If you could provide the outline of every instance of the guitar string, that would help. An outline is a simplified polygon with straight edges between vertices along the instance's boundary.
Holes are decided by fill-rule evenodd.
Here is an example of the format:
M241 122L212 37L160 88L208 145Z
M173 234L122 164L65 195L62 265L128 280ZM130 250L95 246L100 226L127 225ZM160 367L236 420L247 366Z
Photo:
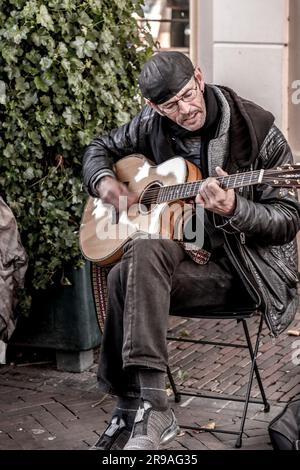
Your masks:
M201 186L205 180L200 180L198 181L190 182L173 185L163 186L153 188L149 188L144 195L149 195L152 193L156 193L162 190L167 190L165 191L171 192L175 190L178 191L195 190L197 186ZM254 177L259 175L260 171L251 172L251 174L247 173L227 176L217 178L220 183L224 184L224 178L228 181L229 185L233 179L240 179L244 180L238 184L246 184L248 177L250 182Z
M157 202L157 199L160 195L162 198L170 196L172 200L176 195L176 199L183 199L195 196L194 194L189 194L186 192L193 192L199 189L205 180L201 180L193 182L185 183L177 185L172 185L153 188L149 188L149 190L146 190L144 197L142 197L141 202L147 204ZM217 178L220 183L224 185L224 180L229 184L234 180L242 180L238 184L246 185L251 182L255 176L259 176L260 171L256 171L250 173L250 172L231 175L220 177ZM175 191L178 194L171 194ZM180 194L180 192L186 193L188 194ZM167 193L164 196L163 192Z
M182 183L174 185L162 186L151 188L145 191L144 195L141 199L141 202L146 204L157 203L159 197L168 199L158 202L167 202L171 200L187 199L196 195L194 194L184 194L188 191L193 192L201 187L205 180L206 179ZM225 189L230 189L225 185L230 185L234 179L234 188L246 186L250 184L255 185L259 183L251 180L260 175L261 169L249 172L239 173L233 175L229 175L217 177L217 179ZM289 178L295 178L297 175L291 175L291 172L300 170L294 168L290 169L281 170L279 174L277 170L264 170L263 183L274 182L274 178L276 179ZM283 187L279 183L277 187ZM175 190L177 194L172 194ZM287 171L287 175L283 174ZM164 191L167 194L163 194ZM180 192L184 193L180 194Z
M182 195L175 196L171 195L167 195L169 196L164 198L162 197L158 198L158 193L156 196L154 195L150 198L142 198L139 202L146 205L151 204L157 204L166 202L170 202L178 200L190 199L196 197L196 195L191 196L191 195L186 196ZM276 187L285 188L293 188L296 186L291 186L285 185L283 186L278 186Z
M220 184L224 183L224 180L240 179L244 180L240 183L245 183L245 181L249 176L250 180L255 176L259 175L261 170L256 170L252 172L239 173L232 175L230 175L219 177L216 179L222 183ZM171 190L175 188L184 186L185 187L189 187L197 184L201 185L204 183L205 179L204 180L200 180L189 182L182 183L174 185L162 186L148 189L146 194L150 194L152 192L157 192L158 190L166 188L166 189ZM273 176L275 177L267 176L266 175L274 173L274 170L264 170L264 182L266 179L271 180L278 178L286 177L289 175L279 174L282 176L276 175ZM300 173L298 176L295 175L289 176L295 178L300 178ZM290 173L292 170L286 170Z
M188 199L195 196L195 194L177 194L184 189L179 187L182 185L172 185L170 186L163 186L158 188L154 188L147 190L144 196L141 200L141 203L149 204L152 203L170 202L170 200ZM249 181L247 181L247 178L243 178L242 177L243 181L236 183L235 188L246 186L250 184L255 185L259 183L252 181L253 177L253 172L249 177ZM187 184L189 185L188 190L193 191L200 188L204 180L201 183L201 180L197 182L184 183L185 189ZM287 183L283 185L279 183L276 187L294 187L293 183ZM264 183L270 182L274 182L274 178L268 177L264 177ZM165 189L167 194L158 194ZM174 193L174 189L178 187L180 188L176 190L176 194L172 194L172 190ZM162 200L158 201L159 196ZM199 188L196 188L198 184ZM186 189L183 190L186 192ZM229 183L231 182L227 180Z
M241 173L225 176L219 177L216 179L222 183L220 184L224 183L224 179L230 182L230 180L235 179L243 179L242 183L244 183L247 179L249 176L250 180L255 176L257 176L260 174L260 170L258 170L251 172ZM152 192L150 191L156 192L157 190L167 188L165 189L171 190L175 188L183 186L186 187L190 187L197 184L201 185L206 180L196 180L198 181L191 182L187 182L174 185L162 186L158 188L157 187L153 188L149 188L147 191L147 194ZM271 170L265 170L265 173L268 172L273 173L273 171ZM264 180L265 178L265 174L264 175Z

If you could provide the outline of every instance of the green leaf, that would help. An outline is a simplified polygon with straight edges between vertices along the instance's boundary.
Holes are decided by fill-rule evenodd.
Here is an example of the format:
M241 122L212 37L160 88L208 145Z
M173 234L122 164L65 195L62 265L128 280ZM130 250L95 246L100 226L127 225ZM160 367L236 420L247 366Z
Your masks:
M4 81L0 80L0 104L1 104L5 105L6 103L6 85Z
M14 147L11 143L7 144L3 152L3 154L6 158L10 158L13 157L14 153Z
M84 25L90 28L92 28L93 24L93 21L89 15L84 11L82 12L81 12L79 16L78 21L81 25Z
M29 257L29 274L27 278L26 298L20 307L29 308L32 291L46 288L53 284L59 285L62 274L67 266L80 267L83 262L78 243L78 235L83 206L88 196L82 191L82 153L95 135L100 135L128 120L139 110L140 103L136 96L137 78L142 65L150 54L153 43L146 28L142 32L148 44L143 45L137 32L136 22L132 15L141 7L142 0L129 1L119 0L0 0L0 126L1 130L0 147L0 188L16 216L22 240Z
M16 90L21 91L19 92L24 92L30 88L30 84L28 82L27 83L23 77L17 77L16 80L15 86Z
M23 101L23 106L25 110L30 107L38 103L38 99L36 91L35 93L27 93L24 98Z
M67 56L68 52L68 49L65 43L61 42L59 42L57 50L58 54L63 57Z
M39 14L37 14L37 22L47 29L47 30L54 31L54 26L53 21L50 15L49 14L47 7L45 5L41 5L39 10Z
M34 82L37 89L43 91L43 92L47 92L49 88L48 86L42 78L37 76L37 77L34 78Z
M30 180L31 180L35 177L34 174L34 169L32 167L28 167L24 173L23 175L25 179Z
M79 58L83 58L84 56L84 50L85 38L81 36L77 36L75 41L72 41L70 45L76 49L76 53Z
M83 49L84 50L84 54L88 57L92 57L93 55L93 51L95 51L97 47L97 43L95 42L90 41L86 41L86 42Z
M70 126L72 126L73 122L72 115L72 109L69 107L67 107L63 113L63 116L65 120L67 125Z
M53 61L48 57L43 57L40 61L40 65L42 70L44 71L48 70L51 66Z

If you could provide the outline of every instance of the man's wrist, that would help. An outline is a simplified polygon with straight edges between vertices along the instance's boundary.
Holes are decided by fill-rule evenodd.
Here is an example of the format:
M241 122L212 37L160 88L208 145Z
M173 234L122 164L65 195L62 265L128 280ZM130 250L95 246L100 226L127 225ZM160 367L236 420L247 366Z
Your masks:
M92 188L94 193L98 194L98 189L101 182L108 176L113 178L116 179L116 175L115 174L112 170L108 169L104 169L100 171L94 179L92 183Z
M236 210L236 196L234 193L234 198L233 202L230 206L230 207L225 215L225 217L228 217L229 218L233 216Z

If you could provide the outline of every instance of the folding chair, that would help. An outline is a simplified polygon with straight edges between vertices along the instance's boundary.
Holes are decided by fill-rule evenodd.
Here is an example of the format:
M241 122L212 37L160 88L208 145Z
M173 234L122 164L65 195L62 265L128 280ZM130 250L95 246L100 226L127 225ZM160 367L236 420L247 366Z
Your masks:
M233 434L238 436L235 447L240 448L242 445L242 439L247 413L249 403L254 403L263 404L265 413L270 410L270 406L267 401L259 371L256 362L261 334L263 325L263 315L255 308L248 307L243 309L234 309L224 312L215 312L208 314L194 309L189 312L171 312L171 315L178 316L183 316L184 318L221 320L224 319L232 319L242 323L246 340L245 344L190 339L188 338L168 336L167 339L171 341L187 342L199 344L206 344L225 347L246 348L249 352L251 360L247 389L245 397L230 396L223 394L205 394L192 390L186 390L178 391L169 367L167 369L168 377L175 396L175 402L180 402L182 396L187 396L209 398L244 402L243 414L239 431L231 431L219 429L210 430L193 426L181 426L187 429ZM110 267L101 267L92 263L92 282L95 304L100 331L103 331L105 316L107 297L107 277ZM260 316L258 329L254 347L252 345L248 328L247 321L256 314ZM255 399L250 397L254 375L255 374L261 394L262 400Z
M182 396L199 397L230 401L243 402L244 404L241 422L239 430L235 430L231 431L217 428L212 430L197 426L180 426L187 429L205 431L214 433L216 432L220 433L233 434L238 436L236 442L235 447L239 449L242 445L242 440L249 403L256 403L264 405L264 412L270 411L270 406L266 398L265 392L257 364L257 356L259 348L260 340L263 324L263 316L259 311L251 309L235 309L234 311L222 312L214 312L213 314L207 315L200 313L196 315L193 310L193 315L189 316L188 312L184 312L184 318L220 320L228 319L237 321L237 323L242 323L246 341L242 344L216 341L210 341L199 339L191 339L183 337L167 336L168 341L174 341L217 346L235 348L248 349L251 360L249 375L245 397L241 397L232 395L218 394L211 393L211 394L202 393L196 390L178 390L169 367L167 369L168 376L175 398L175 402L180 402ZM254 348L251 341L247 321L255 315L259 315L259 323L255 341ZM251 397L251 392L254 375L255 374L260 391L262 400L256 399ZM181 316L180 314L176 313L176 316Z

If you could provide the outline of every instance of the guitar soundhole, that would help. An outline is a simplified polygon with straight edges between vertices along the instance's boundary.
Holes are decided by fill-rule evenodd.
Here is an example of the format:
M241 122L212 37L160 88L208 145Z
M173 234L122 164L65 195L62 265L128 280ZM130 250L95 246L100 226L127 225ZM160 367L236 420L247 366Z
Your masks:
M161 189L162 184L158 182L155 182L148 186L144 191L141 196L140 201L140 205L139 209L141 213L148 213L152 210L154 205L157 205L158 198L160 187Z

